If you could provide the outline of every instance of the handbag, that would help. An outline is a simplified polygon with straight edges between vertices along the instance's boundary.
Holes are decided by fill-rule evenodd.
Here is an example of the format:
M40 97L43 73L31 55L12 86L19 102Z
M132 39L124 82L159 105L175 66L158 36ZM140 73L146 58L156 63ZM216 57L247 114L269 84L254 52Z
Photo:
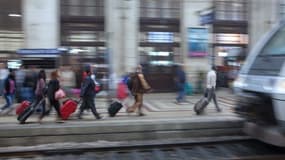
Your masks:
M61 89L58 89L55 93L55 99L57 100L63 98L67 97L66 96L65 92L60 88Z
M95 89L94 89L96 94L100 92L102 89L100 85L95 85Z

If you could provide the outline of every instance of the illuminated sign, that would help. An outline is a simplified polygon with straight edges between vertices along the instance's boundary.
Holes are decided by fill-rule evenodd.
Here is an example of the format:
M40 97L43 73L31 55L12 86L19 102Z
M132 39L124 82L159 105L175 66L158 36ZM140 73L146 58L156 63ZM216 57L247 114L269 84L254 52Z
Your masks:
M208 30L205 28L188 28L188 56L191 57L202 57L207 55L208 47Z
M228 34L218 33L214 35L214 39L215 43L230 44L248 44L248 35L244 34Z
M148 42L159 43L172 43L173 41L173 33L169 32L148 32Z
M47 55L54 54L58 55L56 54L60 54L62 53L61 49L54 48L56 49L21 49L17 50L17 53L21 55Z

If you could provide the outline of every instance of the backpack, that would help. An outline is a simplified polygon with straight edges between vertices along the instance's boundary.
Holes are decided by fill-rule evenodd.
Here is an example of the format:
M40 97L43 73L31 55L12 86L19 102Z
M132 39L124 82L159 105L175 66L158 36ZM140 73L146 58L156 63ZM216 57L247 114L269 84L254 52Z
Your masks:
M133 83L136 76L136 73L130 73L130 74L124 77L123 82L128 86L126 87L130 90L128 91L132 91L133 87Z
M127 81L126 79L126 84L129 90L131 91L133 86L133 80L132 76L128 76Z

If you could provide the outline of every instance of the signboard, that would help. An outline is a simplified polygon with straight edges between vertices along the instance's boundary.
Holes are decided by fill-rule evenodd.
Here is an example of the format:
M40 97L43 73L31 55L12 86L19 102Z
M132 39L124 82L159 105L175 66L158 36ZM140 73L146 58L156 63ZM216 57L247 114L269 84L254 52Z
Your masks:
M191 57L202 57L207 56L208 46L208 30L205 28L188 28L188 56Z
M212 24L214 20L214 14L213 10L204 10L206 11L201 11L199 16L200 20L200 23L201 25Z
M148 42L157 43L172 43L173 41L173 33L171 32L148 32Z
M58 55L62 53L63 52L59 49L55 48L56 49L21 49L17 50L17 53L21 55L52 55L50 54L54 55Z

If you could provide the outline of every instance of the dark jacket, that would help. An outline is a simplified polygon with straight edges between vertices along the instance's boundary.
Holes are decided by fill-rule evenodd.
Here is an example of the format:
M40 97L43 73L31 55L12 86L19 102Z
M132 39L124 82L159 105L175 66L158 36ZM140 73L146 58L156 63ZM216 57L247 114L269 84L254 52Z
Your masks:
M185 72L181 69L177 69L176 74L177 83L182 83L183 85L186 81L186 77Z
M48 98L53 101L54 99L55 101L55 92L60 88L59 81L56 79L52 79L54 80L50 80L48 84L47 95Z
M84 97L91 98L95 97L95 84L90 75L88 75L84 80L82 85L81 88L80 97Z

